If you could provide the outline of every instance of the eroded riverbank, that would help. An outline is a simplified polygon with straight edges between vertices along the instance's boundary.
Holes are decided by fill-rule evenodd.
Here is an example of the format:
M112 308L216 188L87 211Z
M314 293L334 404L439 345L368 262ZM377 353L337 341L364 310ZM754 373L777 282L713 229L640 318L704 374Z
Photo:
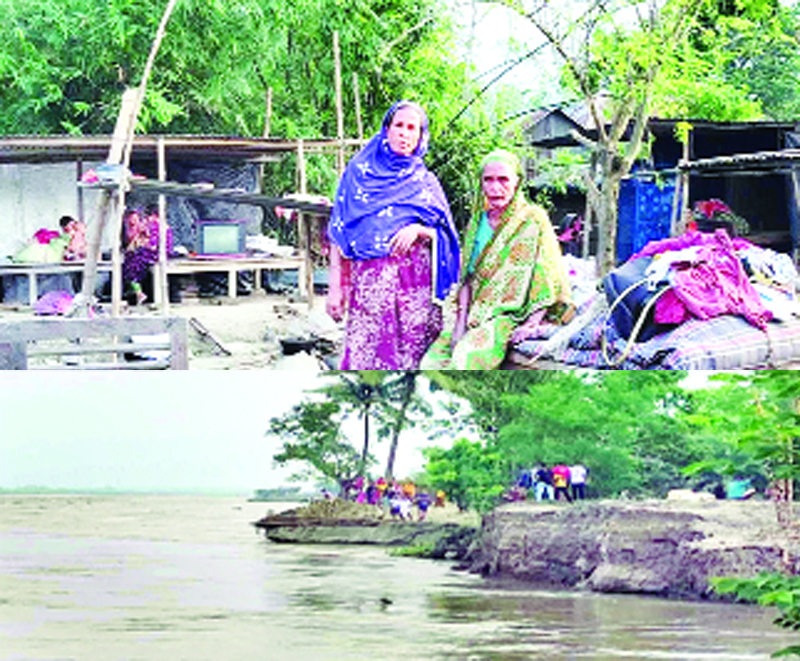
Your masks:
M718 599L709 583L714 576L753 576L762 571L798 571L797 549L777 525L773 505L764 501L677 502L652 500L587 502L572 505L519 503L502 507L484 517L479 546L473 550L469 559L469 570L488 576L511 578L537 584L582 588L597 592L645 594L668 597Z
M798 550L777 524L773 504L763 501L725 501L685 502L649 500L645 501L588 501L576 504L522 502L503 506L484 516L481 524L452 520L446 523L403 523L381 518L376 507L353 505L327 520L301 508L289 516L280 515L262 520L261 526L272 541L312 544L361 544L426 546L436 551L428 555L459 560L461 568L484 576L549 587L574 588L606 593L627 593L689 599L722 599L710 587L713 576L753 576L762 571L798 571Z

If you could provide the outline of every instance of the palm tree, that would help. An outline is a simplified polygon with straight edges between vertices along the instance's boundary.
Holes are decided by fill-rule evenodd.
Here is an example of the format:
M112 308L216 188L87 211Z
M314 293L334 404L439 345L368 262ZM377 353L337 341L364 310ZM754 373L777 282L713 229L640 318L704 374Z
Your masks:
M324 375L338 377L339 383L323 387L319 391L355 409L363 420L364 438L359 475L364 474L369 455L370 439L370 421L374 417L378 424L378 436L391 436L391 442L385 475L388 479L393 476L395 460L401 432L412 425L411 414L418 411L424 412L429 410L424 401L417 396L417 381L421 372L417 370L397 371L380 371L374 370L342 371L330 371Z

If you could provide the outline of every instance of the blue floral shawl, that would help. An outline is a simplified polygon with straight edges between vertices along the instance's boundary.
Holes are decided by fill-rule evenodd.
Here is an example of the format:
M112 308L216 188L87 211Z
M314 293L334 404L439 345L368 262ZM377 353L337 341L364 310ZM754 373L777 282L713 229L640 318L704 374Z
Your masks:
M458 279L460 255L457 235L445 194L436 176L426 168L422 157L427 151L429 136L427 117L421 107L407 101L400 101L392 106L384 118L382 128L348 164L339 184L328 230L330 239L336 243L347 259L364 260L389 256L389 242L399 229L413 223L419 223L435 229L435 290L437 298L444 299L451 287ZM395 154L388 145L387 131L396 110L405 106L411 106L419 110L422 119L420 141L414 153L408 157Z

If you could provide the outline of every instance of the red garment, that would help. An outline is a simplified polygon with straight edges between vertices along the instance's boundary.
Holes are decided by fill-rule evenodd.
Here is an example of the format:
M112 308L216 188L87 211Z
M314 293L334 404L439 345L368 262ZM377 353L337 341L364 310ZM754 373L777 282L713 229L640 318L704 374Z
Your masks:
M725 230L716 230L713 234L701 232L688 232L679 236L650 242L641 250L630 257L629 261L640 257L657 255L669 251L675 251L694 246L714 245L718 242L717 235L721 234L727 237L735 251L743 250L755 245L745 239L739 238L730 238Z
M760 297L753 287L736 252L732 241L726 232L718 230L713 236L713 241L703 244L699 251L695 262L674 271L671 291L662 296L656 304L655 319L656 323L680 323L691 317L706 319L726 314L740 315L753 325L763 330L773 314L764 307Z
M561 487L561 486L566 487L570 482L570 472L568 466L561 464L553 467L551 471L554 486Z

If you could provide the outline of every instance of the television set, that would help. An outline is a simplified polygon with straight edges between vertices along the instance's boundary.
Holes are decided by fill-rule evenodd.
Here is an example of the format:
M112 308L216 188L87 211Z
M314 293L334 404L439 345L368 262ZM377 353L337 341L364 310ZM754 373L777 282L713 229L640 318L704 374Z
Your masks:
M232 220L200 220L197 226L197 240L196 253L200 255L215 256L229 256L242 255L246 253L246 221Z

